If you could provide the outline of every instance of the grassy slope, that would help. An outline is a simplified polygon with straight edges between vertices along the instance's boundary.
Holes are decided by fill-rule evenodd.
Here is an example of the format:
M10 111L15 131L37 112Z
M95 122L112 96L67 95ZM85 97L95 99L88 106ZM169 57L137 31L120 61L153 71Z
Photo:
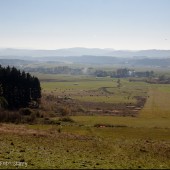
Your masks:
M1 154L0 155L1 161L11 162L16 161L26 162L28 164L27 168L166 168L170 167L170 163L169 158L170 154L169 131L167 130L155 129L157 130L149 129L147 130L142 128L138 129L130 128L105 128L101 129L89 127L63 127L62 132L58 134L56 126L37 126L32 125L25 127L21 127L21 125L1 125L6 129L0 136L0 143L1 147L0 150ZM0 166L3 168L14 168L11 166ZM20 130L16 132L15 128Z
M142 93L148 89L150 89L148 93L149 97L144 108L140 113L138 117L122 117L100 116L73 116L72 119L74 119L76 123L69 123L61 126L49 125L10 125L2 124L0 130L0 157L1 161L24 161L28 163L28 168L170 168L170 107L169 103L170 93L170 85L151 85L140 83L130 83L126 81L123 84L125 90L129 91L143 87ZM74 90L81 90L82 86L84 88L91 89L95 85L99 85L96 87L106 86L103 82L99 83L95 82L93 83L83 84L79 87L71 84L63 83L56 83L49 86L49 83L43 85L46 91L56 88L67 89L70 84ZM97 128L93 126L97 123L102 123L116 125L123 125L126 127L102 128ZM0 166L4 168L10 168L10 166ZM108 87L111 84L105 80ZM60 127L61 133L57 132ZM80 79L78 83L82 83ZM134 93L141 93L140 91Z
M170 85L158 85L151 87L149 91L149 95L150 97L145 106L145 107L141 113L140 117L153 118L166 119L170 119L170 106L169 102L170 96Z

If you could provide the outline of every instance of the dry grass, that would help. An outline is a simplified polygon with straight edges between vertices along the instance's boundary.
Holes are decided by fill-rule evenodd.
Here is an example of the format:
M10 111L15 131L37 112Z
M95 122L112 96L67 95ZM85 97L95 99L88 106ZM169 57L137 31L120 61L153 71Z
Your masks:
M170 95L170 86L165 85L163 86L160 85L159 87L154 87L154 86L150 88L148 95L149 97L146 104L145 105L144 109L141 112L140 117L151 118L159 118L170 119L170 101L169 103Z

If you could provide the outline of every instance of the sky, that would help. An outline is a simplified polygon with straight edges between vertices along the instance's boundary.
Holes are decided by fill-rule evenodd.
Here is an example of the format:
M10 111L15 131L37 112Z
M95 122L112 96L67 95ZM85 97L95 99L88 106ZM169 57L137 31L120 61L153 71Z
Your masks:
M170 49L170 0L0 0L0 48L10 48L33 49L54 49L78 47L95 48L111 48L117 50L131 50L154 49Z

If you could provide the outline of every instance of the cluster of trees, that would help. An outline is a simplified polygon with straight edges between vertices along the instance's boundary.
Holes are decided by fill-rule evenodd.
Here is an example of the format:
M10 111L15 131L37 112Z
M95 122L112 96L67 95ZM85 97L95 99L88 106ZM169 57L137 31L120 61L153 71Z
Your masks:
M79 75L84 75L84 74L88 75L92 75L98 77L105 77L109 76L114 78L118 78L135 77L151 77L155 74L154 73L153 71L149 71L137 72L131 69L126 68L122 68L118 69L115 71L108 71L101 69L96 69L91 67L87 68L71 68L67 66L58 66L56 67L52 67L48 68L40 67L33 68L29 67L25 67L24 70L28 72L38 72L48 74L62 74Z
M170 84L170 78L165 76L166 75L160 75L159 77L148 79L150 80L147 80L148 83L159 84Z
M25 67L24 70L28 72L36 72L48 74L69 74L74 75L83 74L83 69L79 68L71 68L67 66L58 66L56 67L52 67L48 68L42 67L38 67L34 68L30 67Z
M135 72L126 68L122 68L124 69L117 69L116 73L116 77L128 77L133 75L129 74Z
M78 75L82 75L86 74L87 75L91 75L99 77L105 77L109 76L114 78L118 78L135 77L152 77L154 76L154 72L152 71L142 71L138 72L132 69L125 68L121 68L114 71L108 71L101 69L96 69L91 67L85 68L73 68L66 66L47 67L41 67L41 66L39 67L24 67L24 71L29 72L36 72L48 74L63 74Z
M126 77L153 77L154 76L154 72L153 71L149 71L137 72L136 71L125 68L121 69L117 69L116 76L117 77L121 77L119 78Z
M0 64L0 107L5 106L10 109L18 109L23 107L27 107L31 105L38 107L39 102L41 97L41 89L39 79L36 77L32 76L28 73L26 73L23 71L18 70L14 67L2 67Z
M110 71L96 70L94 73L95 76L100 77L104 77L108 76L118 78L134 77L150 77L154 76L154 72L152 71L136 72L136 71L125 68L119 68L121 69L117 69L114 73L114 71Z
M117 74L113 71L108 71L100 70L96 70L93 74L98 77L108 77L106 76L115 77L116 75Z
M135 76L138 77L153 77L154 76L154 72L152 71L148 71L144 72L135 72Z

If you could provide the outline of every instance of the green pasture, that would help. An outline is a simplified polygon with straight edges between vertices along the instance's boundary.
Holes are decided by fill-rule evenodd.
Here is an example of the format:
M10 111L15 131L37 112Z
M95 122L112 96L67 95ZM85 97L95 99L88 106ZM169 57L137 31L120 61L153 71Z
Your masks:
M158 85L154 86L154 84L150 89L148 93L149 97L149 98L146 103L144 108L141 112L140 117L150 118L157 119L166 119L164 120L170 119L170 89L170 85Z
M161 118L157 118L153 119L154 118L135 117L127 117L109 116L72 116L71 118L76 122L83 125L93 126L96 124L98 124L121 125L134 128L166 128L170 128L170 119Z
M99 123L125 125L129 127L133 127L160 128L170 128L170 101L169 103L170 95L170 85L162 84L150 84L143 82L129 82L128 79L120 79L121 85L119 89L117 86L117 79L105 78L98 78L98 79L90 77L88 81L84 81L79 77L80 79L74 82L69 81L66 76L64 80L69 82L42 82L42 88L47 92L52 92L57 95L63 92L67 95L71 94L72 98L75 98L84 101L98 102L119 103L131 103L135 102L134 96L144 96L148 98L143 109L139 113L138 117L130 117L96 116L73 116L72 118L77 122L84 125L93 125ZM106 87L106 95L101 94L100 88ZM58 81L60 78L58 76ZM85 78L88 79L88 77Z
M75 121L85 125L94 125L98 123L104 124L119 125L124 125L128 127L141 128L165 128L169 129L170 127L170 100L169 102L170 96L170 85L150 85L148 88L147 96L148 95L147 101L144 107L139 113L140 114L136 117L125 117L105 116L74 116L72 117Z
M41 82L41 84L43 92L50 93L57 95L68 95L72 97L73 98L83 101L96 102L117 103L135 103L136 101L135 96L146 96L147 94L148 89L149 85L143 82L129 82L128 79L120 79L121 84L119 89L117 81L119 80L115 78L105 78L85 77L81 78L79 77L75 77L74 76L72 80L69 79L71 78L66 76L61 79L58 77L57 81L51 82Z
M62 78L62 82L60 75L57 79L60 82L42 82L41 84L43 89L47 93L51 93L55 95L59 95L61 94L68 95L70 94L72 98L75 98L84 101L97 102L120 103L126 103L135 102L134 96L143 96L147 97L147 100L143 109L142 109L137 117L115 117L109 116L111 117L99 116L87 116L83 117L79 116L72 117L75 121L87 125L93 125L96 123L121 124L126 125L129 127L147 127L157 128L155 127L162 128L170 128L170 100L169 102L170 96L170 85L162 84L150 84L143 82L129 82L128 79L120 79L121 85L120 89L117 86L117 80L119 79L105 78L85 77L81 78L76 76L71 80L78 79L75 81L71 81L67 76ZM105 91L101 91L101 87L105 87Z

